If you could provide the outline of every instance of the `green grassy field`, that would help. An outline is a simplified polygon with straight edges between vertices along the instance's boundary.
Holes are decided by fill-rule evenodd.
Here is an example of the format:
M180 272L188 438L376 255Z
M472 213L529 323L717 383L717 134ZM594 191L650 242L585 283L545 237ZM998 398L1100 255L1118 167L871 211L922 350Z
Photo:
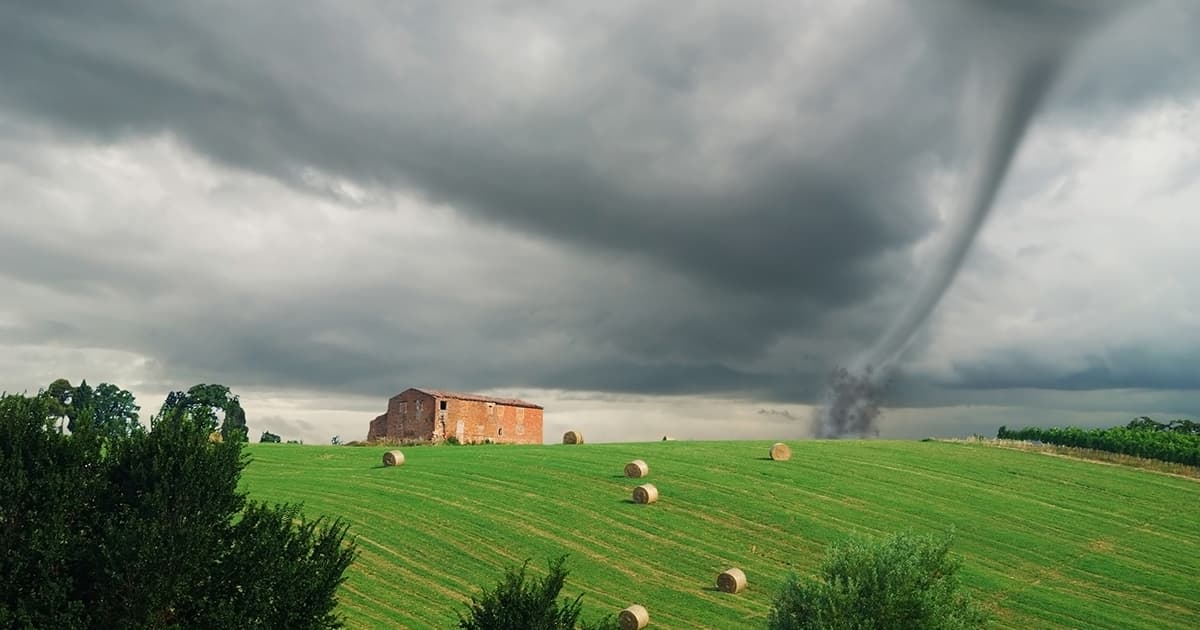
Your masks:
M963 557L965 583L995 613L997 628L1200 628L1200 482L1138 470L964 443L877 441L796 441L791 462L766 460L769 442L676 442L629 444L407 448L404 467L381 467L383 448L252 445L243 484L254 500L304 502L308 514L340 515L349 521L362 551L339 595L349 628L450 628L471 592L494 584L505 568L532 557L532 569L544 574L546 559L566 553L572 573L563 594L584 593L585 618L614 613L630 603L643 603L651 613L651 628L763 628L772 597L791 570L807 576L817 567L828 543L849 534L884 534L907 529L920 533L957 528L953 550ZM662 498L653 506L628 502L636 481L622 477L623 464L636 457L646 460ZM716 574L733 565L745 570L751 586L739 596L714 591Z

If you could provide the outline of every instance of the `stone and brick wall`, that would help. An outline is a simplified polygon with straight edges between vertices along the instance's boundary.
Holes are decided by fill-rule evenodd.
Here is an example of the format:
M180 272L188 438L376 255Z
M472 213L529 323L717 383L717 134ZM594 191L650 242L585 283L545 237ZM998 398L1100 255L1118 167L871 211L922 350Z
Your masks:
M543 410L537 407L503 403L503 399L489 400L485 397L469 396L478 400L432 395L417 389L410 389L389 399L388 411L370 422L368 440L384 438L440 442L454 435L460 442L481 442L535 444L543 444Z

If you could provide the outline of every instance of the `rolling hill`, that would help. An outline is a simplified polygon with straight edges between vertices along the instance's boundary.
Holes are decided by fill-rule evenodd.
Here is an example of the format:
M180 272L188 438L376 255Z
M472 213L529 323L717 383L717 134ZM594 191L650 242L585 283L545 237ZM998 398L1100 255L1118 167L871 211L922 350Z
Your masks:
M921 533L956 528L953 550L963 558L963 581L994 614L998 628L1200 628L1200 482L1126 468L964 443L880 441L792 441L793 459L782 463L767 459L768 442L664 442L562 446L450 446L405 448L405 466L382 467L383 448L255 444L246 449L253 460L243 475L243 486L255 500L304 502L306 512L347 518L361 551L339 596L349 628L449 628L470 594L494 584L505 568L532 558L531 571L544 572L547 559L566 553L571 573L563 595L583 594L585 617L592 618L641 602L651 611L651 628L763 628L772 597L791 571L808 576L819 564L827 544L849 534L882 534L908 529ZM715 575L732 565L745 570L751 586L738 596L715 591ZM662 498L653 505L635 505L628 498L641 481L656 484ZM645 480L626 479L623 464L638 457L651 468Z

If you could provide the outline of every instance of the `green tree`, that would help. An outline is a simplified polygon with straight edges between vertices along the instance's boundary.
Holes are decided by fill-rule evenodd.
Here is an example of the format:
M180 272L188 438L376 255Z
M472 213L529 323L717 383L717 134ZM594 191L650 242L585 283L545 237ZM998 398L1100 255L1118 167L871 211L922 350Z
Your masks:
M140 429L139 412L140 408L131 392L108 383L102 383L95 388L91 398L90 407L94 427L103 437L114 438L126 437L134 431Z
M60 400L46 396L0 396L0 628L84 628L85 604L77 595L77 574L87 574L87 549L80 544L79 533L94 529L94 514L88 510L100 488L100 472L94 464L100 453L99 442L84 435L63 435L56 427L58 414L65 413Z
M269 506L250 502L227 536L236 553L229 554L216 574L211 595L219 601L229 602L227 607L213 607L208 628L327 628L341 626L339 618L335 615L331 596L344 579L343 574L353 560L354 552L346 543L347 526L342 521L310 520L305 518L298 505Z
M0 627L144 628L225 627L248 628L329 628L341 626L335 612L336 590L355 553L343 521L306 520L297 505L270 506L246 501L237 484L246 462L240 442L210 442L208 422L179 409L152 418L150 430L101 438L88 411L77 416L76 430L67 435L54 430L54 398L44 394L34 398L0 396Z
M950 537L923 536L901 533L882 540L849 540L834 544L820 567L818 579L801 580L792 574L774 601L767 626L772 630L815 630L872 628L881 630L918 628L936 630L979 628L987 623L988 616L961 592L958 576L959 561L949 555Z
M264 431L260 437L260 443L280 443L282 438L278 435L268 431Z
M48 401L50 417L58 419L67 418L67 428L75 433L80 418L86 414L90 416L92 425L101 436L125 436L141 427L138 422L140 408L136 403L133 394L109 383L102 383L93 390L84 379L77 388L72 386L68 380L60 378L53 382L39 395Z
M459 629L464 630L574 630L578 627L583 629L608 630L617 628L616 621L609 616L592 625L578 623L582 611L581 594L573 600L559 600L558 597L568 575L564 556L549 562L549 574L543 579L529 579L526 574L528 560L519 568L510 568L496 587L471 598L467 616L459 614Z
M233 442L246 442L248 438L248 430L246 424L246 417L238 396L233 394L227 386L216 384L196 384L186 392L174 391L169 394L160 411L160 416L175 413L186 413L207 428L210 433L220 428L222 440Z
M1127 424L1127 428L1133 430L1159 431L1165 429L1167 426L1157 422L1146 416L1143 416L1136 418Z
M76 424L82 415L90 411L92 406L94 395L94 391L87 383L85 379L71 392L70 403L67 407L66 412L68 420L67 428L74 433L77 429Z
M70 405L72 396L75 389L67 379L59 378L52 382L42 394L50 401L50 408L49 412L51 416L60 420L67 417L67 411Z

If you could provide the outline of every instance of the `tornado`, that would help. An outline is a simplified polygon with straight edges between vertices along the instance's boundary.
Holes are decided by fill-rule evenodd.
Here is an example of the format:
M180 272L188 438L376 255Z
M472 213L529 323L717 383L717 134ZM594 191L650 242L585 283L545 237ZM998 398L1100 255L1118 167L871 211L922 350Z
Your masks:
M973 0L960 4L965 32L979 35L972 52L973 78L988 102L982 102L972 129L978 151L965 177L965 187L943 236L942 245L910 299L872 346L846 365L830 372L823 401L815 417L815 434L819 437L868 436L877 434L876 422L880 414L880 400L895 366L922 324L927 320L954 279L992 209L998 191L1029 126L1055 82L1061 68L1086 35L1118 12L1117 3L1092 0Z

